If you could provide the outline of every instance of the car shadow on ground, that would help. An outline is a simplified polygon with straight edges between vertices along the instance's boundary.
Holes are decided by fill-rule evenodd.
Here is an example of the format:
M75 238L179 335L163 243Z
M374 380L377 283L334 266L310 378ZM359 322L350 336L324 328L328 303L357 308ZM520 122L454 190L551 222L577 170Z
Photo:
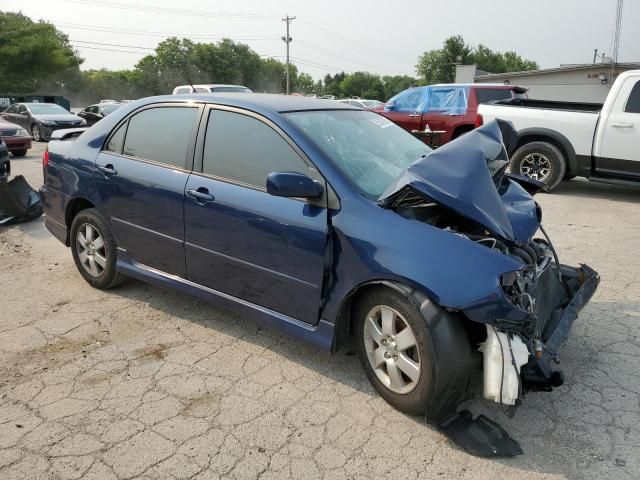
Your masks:
M478 400L470 400L461 405L476 414L482 413L502 425L522 446L525 455L514 458L499 458L492 460L513 468L548 474L564 474L573 479L577 472L585 472L584 478L606 478L613 468L620 472L625 469L615 465L610 442L603 442L602 429L607 427L608 418L595 418L591 408L603 415L602 407L591 405L582 396L584 377L594 378L589 372L589 364L597 372L606 371L611 365L598 365L598 337L582 336L579 331L569 340L563 366L567 376L567 384L550 393L536 392L528 393L514 418L505 415L501 406ZM146 302L149 306L171 316L201 325L272 351L292 362L371 397L378 395L366 378L352 345L347 345L333 355L321 351L301 341L262 327L257 323L235 313L176 292L169 291L129 279L124 285L113 292L133 300ZM586 308L590 316L602 310L613 312L640 311L639 304L615 304L599 305L594 302ZM406 416L431 431L437 430L427 423L424 418ZM481 397L480 383L474 387L474 392ZM591 474L592 467L605 475ZM453 443L447 442L450 448L460 450Z
M638 182L638 187L598 183L594 182L590 182L585 179L572 179L574 180L561 182L553 191L550 195L559 195L598 199L629 203L640 203L640 182Z

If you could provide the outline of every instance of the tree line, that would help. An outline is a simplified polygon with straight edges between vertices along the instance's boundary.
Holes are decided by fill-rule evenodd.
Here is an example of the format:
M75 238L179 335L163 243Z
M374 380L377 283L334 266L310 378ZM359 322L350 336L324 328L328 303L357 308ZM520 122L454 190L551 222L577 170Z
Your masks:
M258 92L281 93L285 91L286 65L282 62L272 58L263 58L245 44L226 39L217 42L201 43L184 38L171 37L159 43L153 53L142 58L132 69L116 70L80 70L83 60L70 42L67 36L50 23L43 21L34 22L20 13L0 12L0 94L21 94L34 93L59 94L67 97L75 104L90 104L102 98L133 99L147 96L171 93L175 86L184 84L215 83L242 84ZM425 52L418 60L415 77L406 75L386 76L365 72L327 74L316 82L309 74L299 71L295 64L290 65L291 91L295 93L378 99L384 101L399 92L412 86L453 82L455 77L455 63L476 63L480 69L495 73L539 68L535 62L524 59L514 52L496 52L481 44L476 47L468 45L460 35L445 39L442 48Z

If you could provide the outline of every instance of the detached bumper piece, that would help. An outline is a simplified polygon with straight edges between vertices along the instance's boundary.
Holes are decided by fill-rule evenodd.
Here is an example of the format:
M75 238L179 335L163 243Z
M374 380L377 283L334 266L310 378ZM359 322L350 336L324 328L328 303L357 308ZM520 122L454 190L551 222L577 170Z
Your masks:
M0 182L0 225L4 225L25 222L37 218L42 215L43 211L38 193L29 185L23 176L18 176L8 182Z
M483 457L512 457L523 453L520 446L498 423L494 422L484 415L480 415L474 419L470 411L463 410L439 425L439 429L452 441L471 454Z
M558 271L561 275L562 284L554 277L548 281L544 288L546 295L539 296L541 312L547 320L543 326L541 339L544 346L522 370L523 385L526 391L550 391L555 387L562 385L564 378L562 371L553 368L553 364L557 359L558 352L568 336L572 326L582 308L588 303L595 292L600 281L599 275L587 265L582 265L577 268L561 265Z

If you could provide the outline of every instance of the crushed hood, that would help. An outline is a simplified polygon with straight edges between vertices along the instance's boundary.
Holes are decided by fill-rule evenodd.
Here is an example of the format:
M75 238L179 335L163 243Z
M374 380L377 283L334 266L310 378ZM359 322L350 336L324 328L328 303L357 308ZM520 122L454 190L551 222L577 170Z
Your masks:
M391 208L398 206L408 196L421 196L478 223L497 236L512 242L528 242L539 228L539 216L536 203L522 185L524 179L517 179L505 174L509 161L499 124L493 121L431 152L408 167L379 198L381 205Z

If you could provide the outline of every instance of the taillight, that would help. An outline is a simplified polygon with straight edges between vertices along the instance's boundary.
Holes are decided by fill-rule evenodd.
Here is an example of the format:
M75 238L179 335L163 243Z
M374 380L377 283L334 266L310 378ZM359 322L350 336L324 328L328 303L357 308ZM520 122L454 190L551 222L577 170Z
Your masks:
M43 167L46 167L48 165L49 161L49 154L48 150L45 150L42 157L42 161Z
M474 127L477 128L482 126L483 124L483 117L481 114L477 114L476 117L474 124Z

